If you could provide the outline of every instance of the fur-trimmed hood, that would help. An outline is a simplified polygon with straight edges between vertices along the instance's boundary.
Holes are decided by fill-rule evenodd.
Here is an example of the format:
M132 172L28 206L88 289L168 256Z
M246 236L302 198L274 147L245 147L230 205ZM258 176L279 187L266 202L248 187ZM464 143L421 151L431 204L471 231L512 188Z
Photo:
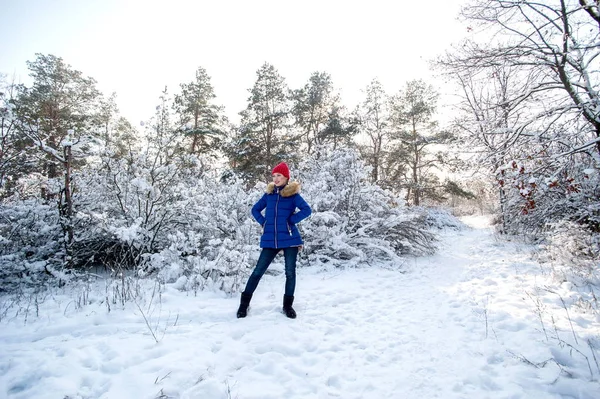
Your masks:
M301 184L295 181L293 182L289 182L281 191L281 196L284 197L289 197L300 192ZM275 188L275 184L272 182L267 185L266 192L267 194L271 194L273 193Z

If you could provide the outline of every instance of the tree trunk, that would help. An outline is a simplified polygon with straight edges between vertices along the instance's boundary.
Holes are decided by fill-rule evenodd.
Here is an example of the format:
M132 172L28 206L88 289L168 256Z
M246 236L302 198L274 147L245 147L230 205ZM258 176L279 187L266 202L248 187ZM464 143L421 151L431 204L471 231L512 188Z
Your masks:
M68 259L70 259L71 253L71 249L74 239L73 223L72 218L73 211L71 183L72 155L71 146L69 145L64 147L64 160L65 172L64 202L62 211L63 227L67 239L65 244Z

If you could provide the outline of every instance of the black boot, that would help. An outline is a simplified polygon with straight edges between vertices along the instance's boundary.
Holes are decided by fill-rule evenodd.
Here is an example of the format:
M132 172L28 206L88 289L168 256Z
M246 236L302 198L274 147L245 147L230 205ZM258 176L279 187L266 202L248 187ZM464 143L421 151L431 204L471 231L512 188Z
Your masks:
M292 296L284 295L283 300L283 311L285 315L289 318L295 319L297 315L295 311L292 307L293 302L294 300L294 296Z
M252 294L248 294L244 292L242 292L241 297L240 304L239 308L237 312L237 318L243 318L247 316L247 313L251 298L252 298Z

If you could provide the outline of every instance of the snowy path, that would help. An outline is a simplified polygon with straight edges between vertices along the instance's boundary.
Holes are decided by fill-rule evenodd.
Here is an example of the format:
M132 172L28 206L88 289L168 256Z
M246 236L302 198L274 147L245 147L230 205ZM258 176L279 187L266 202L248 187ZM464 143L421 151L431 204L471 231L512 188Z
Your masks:
M156 308L146 314L160 342L155 343L141 313L133 306L107 313L103 305L91 305L75 312L67 299L46 300L41 306L39 320L29 319L26 325L21 317L0 322L0 398L111 398L266 399L333 398L464 399L600 398L600 383L591 380L585 359L555 350L547 342L524 291L535 285L535 266L517 245L497 242L487 227L447 233L440 254L411 261L402 272L378 268L321 273L299 269L296 304L299 319L287 320L280 312L284 276L265 276L255 294L248 319L235 319L238 300L215 293L200 293L196 298L170 288L162 295L160 316ZM572 314L578 335L600 334L599 322ZM574 376L567 379L555 362L537 368L523 361L542 362L553 356L562 359L561 366Z

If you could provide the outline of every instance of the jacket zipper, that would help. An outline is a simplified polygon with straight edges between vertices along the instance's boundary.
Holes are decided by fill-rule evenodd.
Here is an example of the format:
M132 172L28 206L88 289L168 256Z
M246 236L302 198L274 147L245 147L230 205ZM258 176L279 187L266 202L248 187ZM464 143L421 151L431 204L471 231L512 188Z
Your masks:
M278 248L277 239L277 221L278 209L278 205L280 197L280 196L279 192L277 195L278 195L276 203L275 216L275 224L274 222L275 228L275 248Z

